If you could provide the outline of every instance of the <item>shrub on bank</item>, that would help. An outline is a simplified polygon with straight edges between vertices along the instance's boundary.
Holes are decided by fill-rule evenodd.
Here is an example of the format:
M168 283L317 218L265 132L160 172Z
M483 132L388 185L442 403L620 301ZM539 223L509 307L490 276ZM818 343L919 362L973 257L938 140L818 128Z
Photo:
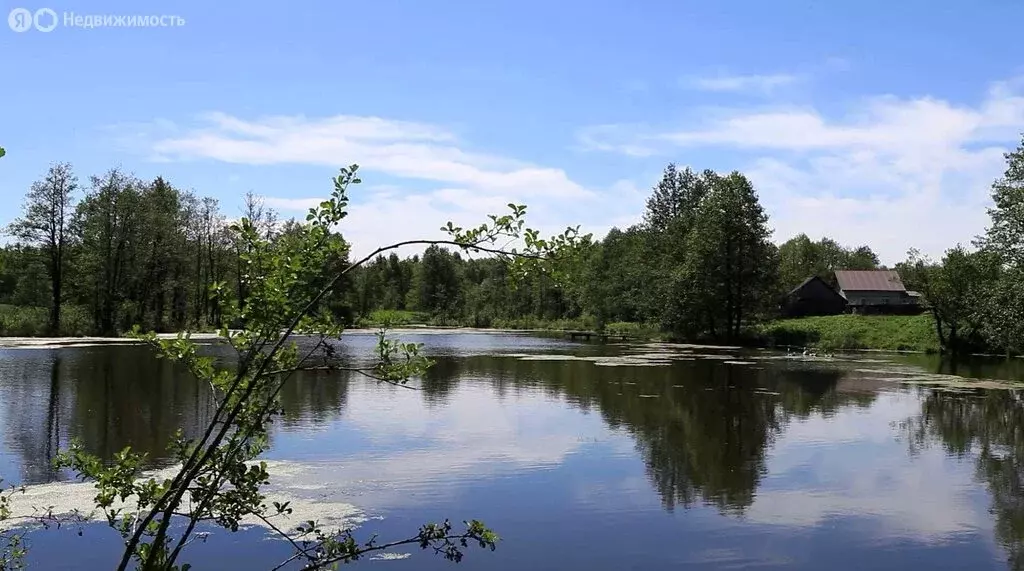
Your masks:
M48 335L49 309L45 307L4 305L0 303L0 336L9 337L42 337ZM60 330L59 334L63 336L85 336L91 334L91 321L85 308L73 305L66 305L62 307Z
M356 327L365 328L371 328L385 326L391 327L418 324L428 324L431 320L429 314L418 312L402 310L386 310L382 309L372 311L368 316L357 319L355 325Z
M612 322L605 325L605 332L612 335L621 335L634 338L645 339L652 339L661 336L661 329L656 324L650 324L631 322Z

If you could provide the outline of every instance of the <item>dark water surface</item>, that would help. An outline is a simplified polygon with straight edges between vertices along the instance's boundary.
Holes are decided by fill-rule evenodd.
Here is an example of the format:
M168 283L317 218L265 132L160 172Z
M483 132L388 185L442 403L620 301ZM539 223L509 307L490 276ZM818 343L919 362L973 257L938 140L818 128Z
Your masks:
M472 550L459 567L417 550L395 550L408 559L363 561L356 565L397 569L597 569L1024 569L1024 405L1017 390L965 388L953 374L986 379L1023 380L1019 362L973 360L955 367L928 357L859 355L807 361L770 352L659 346L589 345L510 334L476 333L403 334L405 340L423 342L438 361L417 392L335 374L306 374L290 385L283 396L286 416L272 434L271 473L288 493L305 501L316 517L346 515L359 523L358 536L405 537L429 520L481 518L504 538L496 553ZM56 505L85 489L49 467L54 454L74 437L106 456L128 445L151 454L154 469L169 465L165 445L177 427L193 433L210 417L210 391L140 346L93 346L66 348L0 348L0 478L26 484ZM117 555L117 534L101 525L87 526L81 536L63 529L31 533L30 569L108 569ZM233 534L220 530L185 553L195 569L270 569L290 552L260 527ZM375 342L373 335L346 335L342 350L354 359L366 358Z

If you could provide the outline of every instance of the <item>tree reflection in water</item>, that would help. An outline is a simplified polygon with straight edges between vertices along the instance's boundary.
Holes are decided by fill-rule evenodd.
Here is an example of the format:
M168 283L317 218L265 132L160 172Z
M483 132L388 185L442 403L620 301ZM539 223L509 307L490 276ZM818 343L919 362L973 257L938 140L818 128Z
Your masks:
M989 489L995 521L995 536L1007 552L1009 567L1015 571L1024 570L1024 393L1014 390L962 390L955 392L932 390L923 395L921 415L908 421L904 429L909 438L912 454L922 447L938 442L949 454L975 463L977 479Z

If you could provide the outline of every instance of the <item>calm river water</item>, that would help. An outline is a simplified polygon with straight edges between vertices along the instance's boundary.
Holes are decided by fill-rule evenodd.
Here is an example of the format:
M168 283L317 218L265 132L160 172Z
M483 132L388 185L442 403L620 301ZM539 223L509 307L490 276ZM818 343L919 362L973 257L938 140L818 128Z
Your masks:
M989 380L978 390L952 374L987 379L1024 380L1020 364L977 361L953 369L927 357L861 355L810 359L763 351L659 345L592 345L513 334L425 332L403 334L402 339L424 343L437 362L417 392L334 374L304 375L283 394L286 418L276 425L268 458L276 492L294 502L301 518L358 524L358 537L404 538L425 521L481 519L503 537L497 552L472 550L458 567L417 549L398 549L391 556L357 563L371 568L520 570L797 569L1024 569L1024 406L1018 393ZM73 437L81 438L91 450L108 455L127 445L149 452L154 469L169 465L165 445L177 427L193 433L209 417L210 392L139 345L0 348L0 478L27 485L37 505L70 505L92 496L91 488L51 469L52 456ZM95 523L78 534L68 529L31 532L29 569L108 570L118 553L118 535ZM206 541L192 545L184 558L198 570L269 569L290 553L263 528L251 527L234 534L214 529ZM355 360L367 357L376 339L370 334L345 335L342 350Z

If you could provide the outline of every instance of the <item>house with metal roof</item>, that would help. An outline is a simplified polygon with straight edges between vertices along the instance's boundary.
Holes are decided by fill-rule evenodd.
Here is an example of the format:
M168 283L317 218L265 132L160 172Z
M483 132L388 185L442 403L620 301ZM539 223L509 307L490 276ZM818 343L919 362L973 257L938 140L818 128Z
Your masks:
M854 313L912 313L920 311L920 297L918 293L907 290L898 273L893 270L837 270L835 274L839 294L846 300L848 310Z

